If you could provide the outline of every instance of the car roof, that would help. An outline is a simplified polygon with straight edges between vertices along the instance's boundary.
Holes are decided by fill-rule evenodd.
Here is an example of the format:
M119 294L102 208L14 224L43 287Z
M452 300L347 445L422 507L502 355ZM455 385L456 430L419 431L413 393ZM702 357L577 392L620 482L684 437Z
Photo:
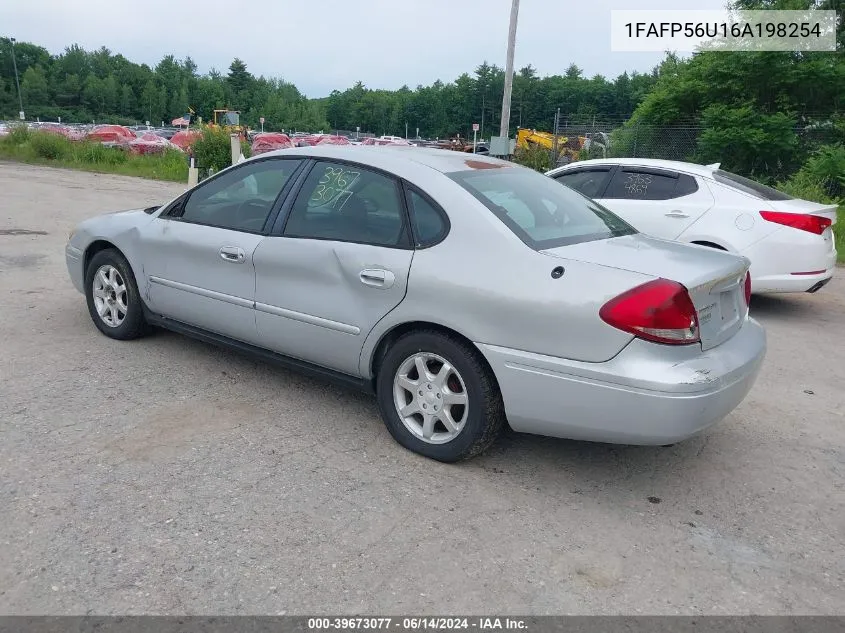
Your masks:
M262 158L273 156L307 156L313 158L337 159L357 162L390 171L401 163L406 167L426 166L442 173L447 173L495 167L514 167L513 163L483 155L460 152L445 149L420 147L411 145L401 146L326 145L313 146L278 150L261 154Z
M557 173L580 166L599 165L618 165L648 167L661 168L707 177L712 177L713 172L718 169L718 165L702 165L694 163L659 159L637 158L608 158L606 159L593 159L575 162L559 168L547 172L548 174Z

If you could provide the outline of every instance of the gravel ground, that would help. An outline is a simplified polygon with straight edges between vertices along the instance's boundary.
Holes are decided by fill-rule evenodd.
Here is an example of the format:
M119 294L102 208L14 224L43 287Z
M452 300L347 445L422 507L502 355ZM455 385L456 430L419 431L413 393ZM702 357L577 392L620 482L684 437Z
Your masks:
M845 361L845 271L819 294L755 299L751 310L769 331L769 352L761 377L744 404L706 435L668 448L619 447L507 433L488 455L461 465L441 465L405 451L391 440L371 399L166 332L125 344L99 335L67 276L62 253L68 230L79 220L105 211L141 206L172 198L183 188L177 185L3 163L0 174L0 614L279 614L334 613L845 614Z

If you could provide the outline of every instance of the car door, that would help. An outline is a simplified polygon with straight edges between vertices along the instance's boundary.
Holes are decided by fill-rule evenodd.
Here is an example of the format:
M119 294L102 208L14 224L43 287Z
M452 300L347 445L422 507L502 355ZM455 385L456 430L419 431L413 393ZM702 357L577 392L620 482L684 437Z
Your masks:
M597 201L624 219L641 232L665 239L675 239L714 205L714 199L708 188L699 184L694 176L669 170L622 165L613 172L609 182L603 193L596 197Z
M284 206L277 231L259 244L254 254L256 277L255 297L257 326L263 345L281 353L353 375L359 374L359 357L365 339L376 323L401 302L405 295L413 253L407 216L400 183L392 176L354 164L320 160L314 162L297 194Z
M252 255L264 236L274 211L278 211L280 195L304 161L274 158L250 161L224 172L201 184L171 205L153 222L144 227L140 236L143 253L146 301L150 309L163 316L246 342L257 341L254 305L255 274Z

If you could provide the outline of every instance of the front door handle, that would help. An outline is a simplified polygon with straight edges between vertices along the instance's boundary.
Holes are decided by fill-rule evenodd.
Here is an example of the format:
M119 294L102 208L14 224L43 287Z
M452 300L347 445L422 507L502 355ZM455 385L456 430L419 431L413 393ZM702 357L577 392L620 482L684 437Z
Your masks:
M220 256L224 261L232 263L243 263L245 260L245 253L242 248L233 246L225 246L220 248L219 253Z
M690 217L689 216L689 215L679 210L674 210L665 214L666 217L677 218L681 218L681 219Z
M362 270L359 275L360 281L364 284L370 286L382 288L389 288L393 286L395 282L395 276L390 270L370 268Z

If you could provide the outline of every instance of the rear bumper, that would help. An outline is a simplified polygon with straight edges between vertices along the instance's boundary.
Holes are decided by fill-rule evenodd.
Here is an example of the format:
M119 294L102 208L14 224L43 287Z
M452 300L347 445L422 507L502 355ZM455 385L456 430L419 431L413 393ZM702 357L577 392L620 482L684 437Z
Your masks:
M791 274L771 275L763 277L755 277L752 269L752 294L791 292L805 292L817 290L832 278L835 268L831 267L820 274L808 275L795 275Z
M805 292L833 276L836 263L837 253L832 234L827 238L806 232L788 228L783 228L753 245L741 253L751 260L752 293ZM804 273L814 271L821 271L811 275L794 273Z
M662 346L635 339L612 360L602 363L583 363L483 344L477 345L489 362L499 382L509 423L517 431L564 438L624 444L659 445L677 442L695 435L728 415L744 398L754 384L766 351L766 337L763 328L754 319L748 319L739 332L723 344L704 352L697 346Z

